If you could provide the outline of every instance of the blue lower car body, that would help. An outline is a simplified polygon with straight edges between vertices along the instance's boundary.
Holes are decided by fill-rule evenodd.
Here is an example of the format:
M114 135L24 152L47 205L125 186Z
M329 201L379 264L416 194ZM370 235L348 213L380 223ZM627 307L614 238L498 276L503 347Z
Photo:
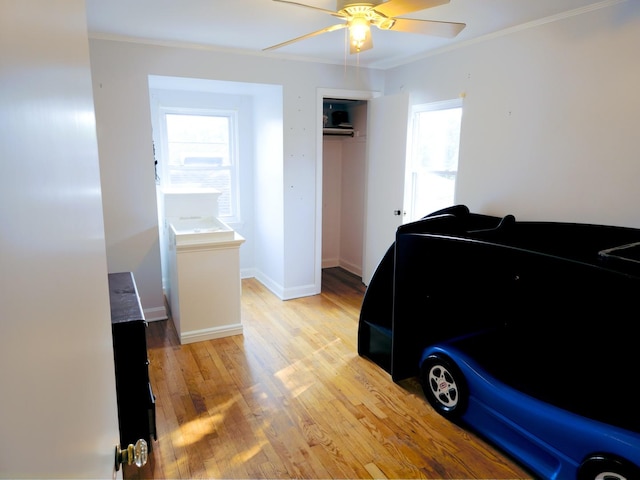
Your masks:
M453 341L427 347L423 353L420 364L430 355L437 354L449 359L459 368L467 384L468 392L468 405L461 417L462 422L501 448L537 475L545 479L576 480L581 462L598 453L621 458L637 464L640 459L640 437L639 433L588 418L540 400L513 388L497 379L484 369L478 362L456 347ZM611 408L615 409L616 405L612 403Z

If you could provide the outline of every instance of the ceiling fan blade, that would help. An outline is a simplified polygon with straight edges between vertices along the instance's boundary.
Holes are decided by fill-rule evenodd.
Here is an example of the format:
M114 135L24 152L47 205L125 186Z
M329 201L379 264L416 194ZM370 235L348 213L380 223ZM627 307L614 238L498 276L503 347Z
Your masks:
M273 50L279 48L280 48L298 41L313 37L321 34L330 32L345 28L348 24L337 24L332 26L295 38L282 43L271 46L263 49L263 51Z
M350 54L354 54L363 52L372 48L373 48L373 42L370 34L369 34L359 49L351 42L349 42L350 44Z
M425 20L411 19L396 18L393 26L390 30L409 33L413 33L451 38L455 37L457 35L465 28L466 24L462 23Z
M389 0L374 7L375 11L387 17L394 17L417 11L426 9L449 3L450 0Z
M338 12L318 7L301 3L287 0L272 0L276 2L289 4L301 7L317 10L331 15L336 16L343 17Z

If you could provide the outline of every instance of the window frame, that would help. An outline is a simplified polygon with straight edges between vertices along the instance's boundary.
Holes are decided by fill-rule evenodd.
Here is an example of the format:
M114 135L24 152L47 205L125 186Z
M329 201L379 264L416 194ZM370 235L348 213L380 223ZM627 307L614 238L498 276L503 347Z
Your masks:
M182 188L169 184L169 153L167 123L167 115L186 115L216 117L227 117L229 124L229 166L212 167L216 170L228 170L230 174L230 186L229 201L232 214L228 215L218 214L219 218L226 223L241 223L240 201L239 168L240 161L238 132L239 128L238 110L233 109L181 107L160 105L158 109L160 137L160 143L158 163L159 169L159 186L165 191L204 192L212 190L207 188Z
M420 104L413 105L411 109L411 120L409 123L409 142L408 140L409 153L406 164L405 199L406 221L414 221L420 219L416 215L415 199L416 183L414 164L414 159L417 153L418 141L417 123L419 114L426 112L456 109L460 109L460 136L458 145L458 149L461 141L462 120L463 110L463 99L461 98L447 100ZM459 151L455 171L451 171L454 175L454 184L453 197L452 201L455 202L457 177L458 173L459 159ZM433 212L424 212L427 214Z

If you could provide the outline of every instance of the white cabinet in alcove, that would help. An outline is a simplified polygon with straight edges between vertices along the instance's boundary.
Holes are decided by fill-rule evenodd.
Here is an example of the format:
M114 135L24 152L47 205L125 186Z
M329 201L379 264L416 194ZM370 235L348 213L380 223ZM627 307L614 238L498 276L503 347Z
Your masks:
M212 190L204 192L187 192L181 191L163 192L165 215L165 234L167 241L168 282L166 287L171 316L180 340L182 344L233 335L242 334L241 313L241 287L239 249L245 239L217 217L219 191Z
M232 232L232 237L214 241L201 242L195 241L176 242L175 230L171 230L170 237L169 267L171 285L169 302L173 321L181 344L189 343L234 335L243 333L241 318L241 287L239 249L245 239L236 232Z

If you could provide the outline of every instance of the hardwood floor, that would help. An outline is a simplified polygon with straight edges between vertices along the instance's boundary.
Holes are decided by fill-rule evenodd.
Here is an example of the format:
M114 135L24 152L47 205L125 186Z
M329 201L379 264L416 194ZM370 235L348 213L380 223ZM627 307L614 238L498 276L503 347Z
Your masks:
M148 342L151 380L156 396L158 440L154 442L148 465L140 469L125 466L123 478L189 478L303 478L307 479L334 478L363 479L368 478L458 478L525 479L531 476L516 464L472 434L444 420L427 405L416 379L396 384L385 371L357 354L357 324L364 288L359 278L340 269L328 269L323 272L323 294L282 302L253 278L242 281L242 309L244 334L180 346L171 321L150 322L148 330Z

